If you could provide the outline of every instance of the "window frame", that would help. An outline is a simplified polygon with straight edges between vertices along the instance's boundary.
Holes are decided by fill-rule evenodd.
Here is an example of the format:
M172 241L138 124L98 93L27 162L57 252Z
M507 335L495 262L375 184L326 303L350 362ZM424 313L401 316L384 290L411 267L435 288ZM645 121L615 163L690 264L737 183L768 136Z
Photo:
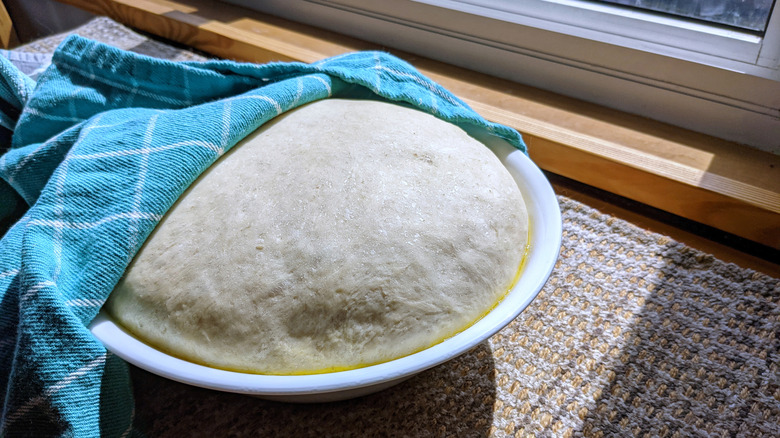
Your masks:
M764 37L710 26L679 24L674 28L685 44L661 44L647 40L659 32L657 25L670 26L666 17L659 23L658 14L631 12L622 29L595 29L589 17L584 27L564 15L554 20L530 9L508 12L495 8L507 4L506 0L480 0L485 4L475 6L474 0L275 0L227 0L233 3L289 19L324 28L390 47L613 108L780 154L780 51L780 15L776 7ZM592 11L594 3L571 0L527 0L523 5L534 3L548 8L547 13L588 3L587 14L604 14L603 10ZM638 35L630 38L620 32L637 27L635 20L652 18ZM626 8L598 4L599 8L619 9L618 21L625 19ZM698 37L682 37L685 33L698 32ZM705 54L707 47L718 49ZM573 16L583 22L582 16Z
M596 2L577 0L527 0L519 4L510 0L413 0L412 3L420 3L502 21L611 44L618 46L715 65L720 64L727 68L729 60L744 64L742 68L752 65L769 68L755 68L751 74L780 80L780 72L770 64L769 57L760 58L760 53L770 51L773 47L764 47L766 42L777 36L779 29L768 28L768 37L726 26L704 23L651 11L644 11L628 7ZM355 6L367 3L353 0L331 0L331 3ZM385 9L384 13L388 16L389 10Z

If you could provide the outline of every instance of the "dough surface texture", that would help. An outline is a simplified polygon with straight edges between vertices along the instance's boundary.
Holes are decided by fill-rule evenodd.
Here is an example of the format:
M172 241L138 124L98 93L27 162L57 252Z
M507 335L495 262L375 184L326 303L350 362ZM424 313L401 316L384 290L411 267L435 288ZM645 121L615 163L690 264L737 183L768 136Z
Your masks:
M456 126L416 110L380 101L325 99L285 113L248 136L195 181L160 222L132 262L106 304L109 314L139 339L183 359L213 367L261 374L304 374L349 369L392 360L429 347L461 331L484 315L503 297L515 279L527 245L528 221L524 202L514 179L490 150Z

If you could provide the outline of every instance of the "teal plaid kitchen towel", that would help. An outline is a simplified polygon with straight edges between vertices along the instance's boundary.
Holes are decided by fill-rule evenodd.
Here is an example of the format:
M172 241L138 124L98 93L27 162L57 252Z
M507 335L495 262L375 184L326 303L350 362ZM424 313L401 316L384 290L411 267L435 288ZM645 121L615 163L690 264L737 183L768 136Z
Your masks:
M247 64L228 61L188 62L175 63L134 54L73 35L63 42L52 57L52 65L33 83L4 58L0 58L0 150L5 152L0 159L0 219L7 219L20 203L27 211L7 229L0 243L0 387L3 392L1 436L133 436L133 403L127 365L94 339L87 328L145 238L186 187L228 149L265 122L286 111L311 101L332 97L376 98L408 104L464 127L476 125L526 151L520 135L510 128L487 122L457 98L398 58L379 52L350 53L311 64L295 63Z

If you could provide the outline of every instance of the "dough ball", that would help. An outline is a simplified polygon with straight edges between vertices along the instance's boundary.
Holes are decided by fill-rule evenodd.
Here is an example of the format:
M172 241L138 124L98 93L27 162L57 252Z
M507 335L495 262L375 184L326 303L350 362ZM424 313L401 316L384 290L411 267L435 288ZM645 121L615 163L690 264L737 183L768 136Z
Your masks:
M425 349L465 329L494 307L514 283L526 248L529 227L525 205L515 180L489 149L454 125L414 109L379 101L327 99L285 113L244 139L199 178L176 203L141 248L107 303L108 312L123 326L149 344L183 359L218 368L264 374L306 374L348 369L389 361Z

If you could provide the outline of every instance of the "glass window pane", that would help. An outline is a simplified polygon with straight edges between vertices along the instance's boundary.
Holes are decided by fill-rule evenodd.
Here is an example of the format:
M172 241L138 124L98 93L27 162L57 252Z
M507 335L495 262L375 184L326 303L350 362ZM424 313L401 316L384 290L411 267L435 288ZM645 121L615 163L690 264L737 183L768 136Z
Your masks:
M685 17L762 33L765 31L775 0L770 0L596 0L605 3L609 3L623 5Z

